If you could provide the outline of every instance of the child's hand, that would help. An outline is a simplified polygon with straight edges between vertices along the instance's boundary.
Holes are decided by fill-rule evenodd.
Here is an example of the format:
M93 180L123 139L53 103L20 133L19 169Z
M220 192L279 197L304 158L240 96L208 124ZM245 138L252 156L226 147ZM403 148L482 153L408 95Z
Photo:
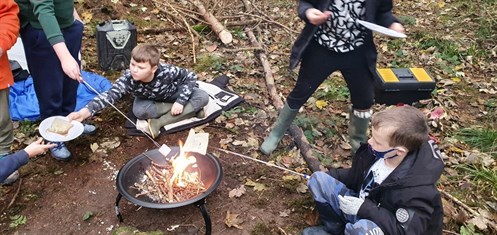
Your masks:
M77 112L73 112L68 115L67 118L69 118L70 122L72 120L77 120L75 121L81 122L87 118L91 116L91 115L90 111L86 108L82 108L81 110Z
M323 12L315 8L311 8L307 10L306 10L305 14L309 22L314 25L319 25L325 22L332 14L332 12L328 11Z
M176 102L175 102L172 107L170 112L174 117L174 115L178 115L182 113L183 111L184 106Z
M34 157L39 154L41 154L48 150L48 149L52 148L56 146L57 145L53 143L49 144L44 144L43 139L41 138L37 138L39 139L30 144L24 149L28 154L30 158Z
M405 31L405 30L402 24L398 23L399 22L395 22L391 24L389 28L395 31L400 33L404 33Z

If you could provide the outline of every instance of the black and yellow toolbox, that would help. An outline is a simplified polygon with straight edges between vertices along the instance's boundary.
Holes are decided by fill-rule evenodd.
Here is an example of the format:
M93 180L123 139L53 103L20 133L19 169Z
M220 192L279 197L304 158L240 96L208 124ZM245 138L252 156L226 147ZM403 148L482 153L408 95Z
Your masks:
M395 105L400 103L407 104L411 104L420 100L431 98L431 94L435 87L435 81L424 68L383 68L377 70L378 77L375 80L375 102L379 104Z

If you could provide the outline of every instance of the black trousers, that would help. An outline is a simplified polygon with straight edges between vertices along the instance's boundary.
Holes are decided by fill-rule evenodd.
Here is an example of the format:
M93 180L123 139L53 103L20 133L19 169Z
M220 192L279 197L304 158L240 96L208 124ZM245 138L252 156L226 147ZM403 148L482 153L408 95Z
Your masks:
M76 105L78 82L68 77L64 72L62 68L61 63L55 52L47 39L43 30L34 28L28 25L22 29L20 33L23 43L28 67L33 79L34 86L39 104L41 121L49 117L58 115L65 116L74 111ZM76 21L69 27L61 30L67 47L72 56L79 62L78 56L81 46L82 40L83 26L81 22Z
M364 46L357 48L351 52L339 53L332 51L318 44L315 40L311 40L302 57L301 65L297 82L295 86L287 98L288 106L293 109L299 109L316 90L323 81L332 73L337 70L341 72L345 80L349 90L353 109L369 109L374 103L374 99L373 76L368 67Z

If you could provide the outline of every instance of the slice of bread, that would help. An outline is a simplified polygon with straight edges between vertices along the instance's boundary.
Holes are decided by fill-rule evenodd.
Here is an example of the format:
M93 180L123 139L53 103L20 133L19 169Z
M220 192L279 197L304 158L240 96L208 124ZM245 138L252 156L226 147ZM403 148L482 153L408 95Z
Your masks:
M54 119L50 127L50 128L47 129L47 131L62 135L67 135L69 130L73 127L73 124L72 124L68 121L64 119L58 118L54 118Z

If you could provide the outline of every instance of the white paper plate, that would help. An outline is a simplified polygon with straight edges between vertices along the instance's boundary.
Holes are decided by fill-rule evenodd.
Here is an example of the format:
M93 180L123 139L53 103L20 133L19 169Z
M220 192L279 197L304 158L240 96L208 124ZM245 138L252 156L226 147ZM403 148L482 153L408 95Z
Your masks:
M62 116L53 116L48 118L47 118L40 123L39 128L39 132L42 137L46 140L52 142L64 142L72 140L76 138L82 134L84 130L84 128L83 124L75 120L71 121L72 126L69 130L67 134L68 135L62 135L55 133L47 131L50 127L55 118L59 118L67 120L70 120L66 117Z
M393 30L376 24L361 20L357 20L358 23L371 30L379 33L385 35L398 38L406 38L406 35Z

